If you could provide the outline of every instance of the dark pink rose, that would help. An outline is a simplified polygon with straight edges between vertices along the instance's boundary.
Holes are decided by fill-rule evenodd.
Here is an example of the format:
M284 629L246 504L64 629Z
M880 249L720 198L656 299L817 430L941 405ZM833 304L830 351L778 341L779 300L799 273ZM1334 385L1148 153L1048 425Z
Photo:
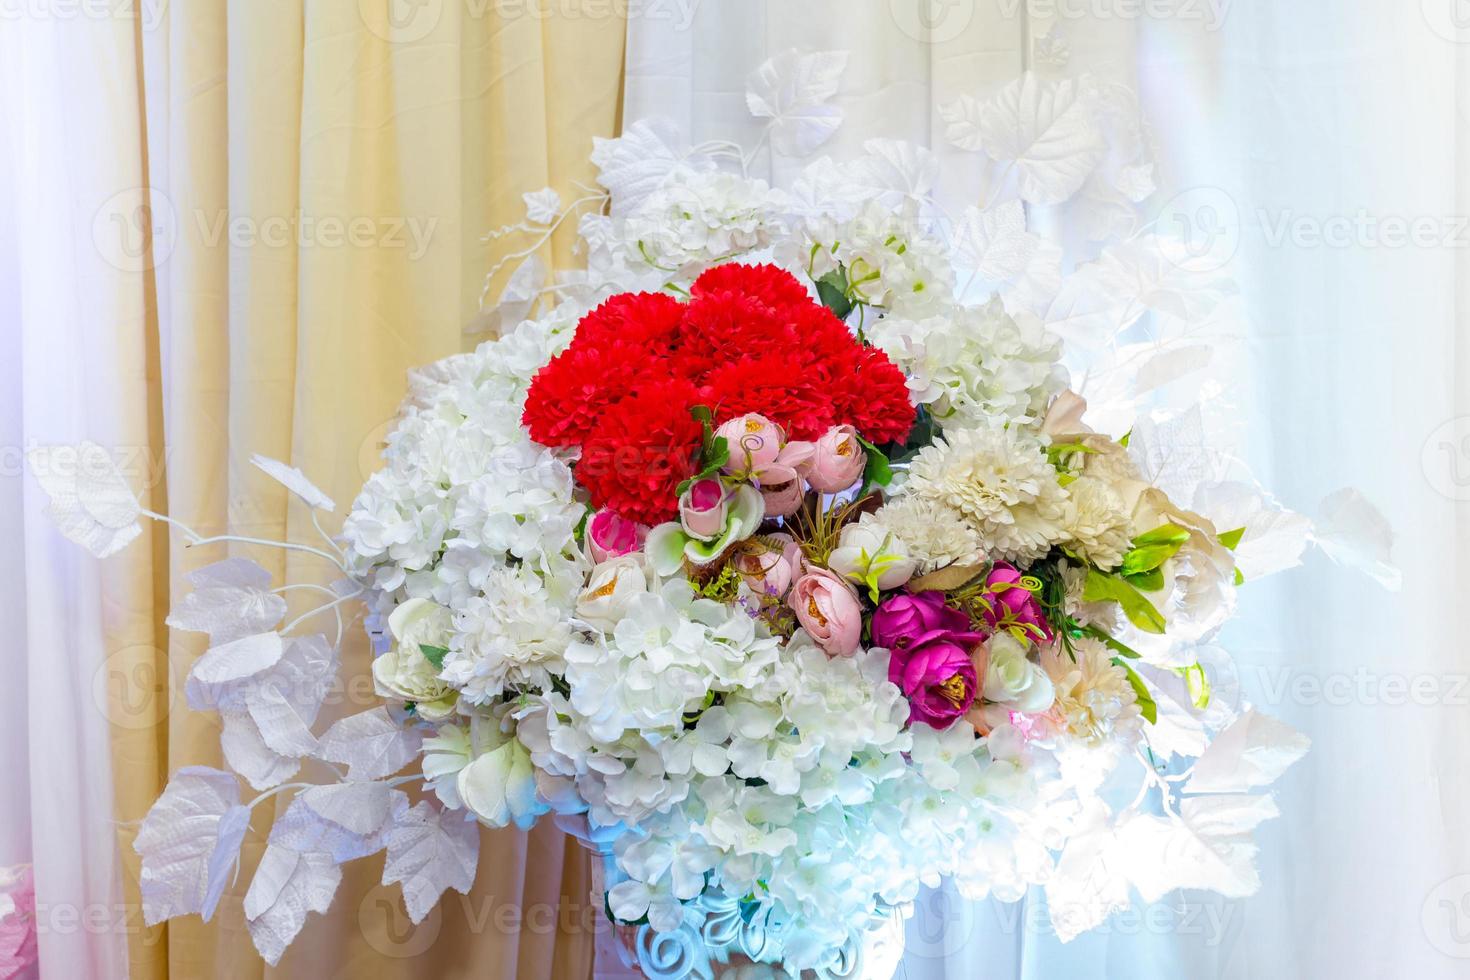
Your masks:
M900 688L911 704L910 723L922 722L938 729L947 729L974 706L978 688L978 676L972 653L978 641L956 640L957 634L939 631L916 638L907 648L892 651L889 669L889 680Z
M589 521L586 531L588 550L594 562L599 563L640 549L648 531L646 527L626 519L609 509L604 509L595 513Z
M983 617L992 631L1015 625L1022 626L1033 640L1052 640L1053 633L1044 616L1041 605L1035 594L1022 583L1022 573L1008 562L997 562L988 574L985 583L990 605Z
M900 593L887 598L872 615L871 633L873 646L894 650L908 646L918 636L940 630L958 633L968 633L973 629L969 617L964 613L945 604L943 592L926 591L915 594Z

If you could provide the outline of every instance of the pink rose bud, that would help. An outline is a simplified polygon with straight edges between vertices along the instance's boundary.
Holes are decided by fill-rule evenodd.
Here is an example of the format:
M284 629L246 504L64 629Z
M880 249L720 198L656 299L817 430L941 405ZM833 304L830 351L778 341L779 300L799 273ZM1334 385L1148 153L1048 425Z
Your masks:
M856 652L860 643L862 623L862 608L856 592L849 584L828 570L811 566L808 571L796 581L787 600L803 628L829 657L850 656Z
M765 517L788 517L795 513L801 506L805 492L804 484L798 477L785 482L762 484L760 490L765 503Z
M777 533L764 537L750 538L737 545L732 560L733 566L753 592L778 598L784 597L801 565L800 548L789 535Z
M725 529L728 510L728 493L721 480L711 478L695 481L679 499L680 521L686 533L692 537L707 541L718 537Z
M641 548L648 529L644 526L631 521L608 509L603 509L594 514L589 520L586 531L588 550L594 563L601 563L611 558L635 552Z
M723 468L727 474L745 479L751 478L775 464L785 444L785 436L782 428L759 414L751 413L731 419L718 427L716 435L726 440L730 458Z
M837 493L850 488L861 478L867 463L866 454L858 440L856 431L850 424L830 428L815 444L815 450L803 474L813 489L823 493Z

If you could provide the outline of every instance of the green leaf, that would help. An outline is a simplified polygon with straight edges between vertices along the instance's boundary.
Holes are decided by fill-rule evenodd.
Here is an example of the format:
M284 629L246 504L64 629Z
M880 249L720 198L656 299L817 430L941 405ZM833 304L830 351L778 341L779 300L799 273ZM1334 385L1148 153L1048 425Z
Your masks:
M420 644L419 649L423 656L427 660L437 669L442 669L444 660L449 651L448 648L432 645Z
M1139 590L1145 592L1156 592L1161 590L1165 584L1162 569L1156 568L1146 571L1124 576L1125 580Z
M701 480L715 478L729 460L728 441L723 437L715 437L707 446L701 457L702 466L701 470L689 478L680 482L676 488L676 495L681 496L695 483Z
M1191 533L1187 529L1171 523L1166 524L1133 539L1133 547L1125 556L1118 573L1129 578L1154 571L1175 555L1189 539ZM1153 590L1161 587L1162 581L1160 577L1160 585L1151 586L1138 583L1142 588Z
M1174 669L1186 682L1189 695L1194 706L1200 710L1208 707L1211 695L1211 684L1202 666L1197 661L1194 665Z
M1123 435L1118 441L1119 445L1124 448L1128 448L1131 435L1131 429Z
M1126 672L1129 682L1135 693L1140 711L1145 720L1152 724L1157 724L1157 705L1147 688L1143 680L1132 668L1128 663L1120 658L1114 658L1112 662Z
M847 295L848 286L845 275L841 270L833 270L815 282L820 301L839 319L845 320L854 307Z
M876 446L859 435L857 440L866 452L866 463L860 496L866 493L872 486L887 486L892 482L893 472L887 456Z
M1219 542L1229 550L1234 551L1238 546L1246 530L1244 526L1222 533L1218 537Z
M1116 576L1101 572L1094 568L1089 568L1084 587L1083 601L1111 601L1117 603L1131 622L1143 631L1162 635L1166 624L1164 618L1148 599L1132 584Z
M1240 568L1237 566L1234 571L1234 585L1238 587L1244 584L1246 580Z
M1167 523L1133 539L1133 545L1137 548L1165 545L1174 545L1176 549L1188 542L1191 533L1188 529L1172 523Z
M1083 634L1100 641L1117 655L1130 659L1139 659L1142 654L1118 640L1096 626L1088 625L1082 629Z

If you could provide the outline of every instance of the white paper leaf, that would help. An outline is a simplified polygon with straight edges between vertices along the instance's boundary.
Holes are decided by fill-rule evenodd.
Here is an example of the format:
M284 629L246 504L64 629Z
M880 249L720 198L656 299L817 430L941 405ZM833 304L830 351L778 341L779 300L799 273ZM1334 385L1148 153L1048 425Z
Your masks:
M994 282L1009 282L1021 276L1037 254L1040 246L1040 237L1027 232L1024 206L1018 201L1009 201L984 211L974 207L966 207L954 232L953 246L963 263L966 271L974 271L980 278Z
M1363 571L1390 591L1396 591L1402 586L1402 572L1390 561L1394 536L1391 526L1376 507L1354 488L1345 488L1332 493L1321 502L1314 536L1317 544L1337 563Z
M287 611L286 599L268 591L271 579L269 573L255 562L241 558L231 558L199 569L187 576L196 588L174 605L166 621L167 625L179 629L209 633L213 644L220 645L254 634L267 632L279 623Z
M142 532L138 521L141 511L137 500L110 453L94 442L85 441L75 447L62 446L36 447L26 453L32 472L49 498L47 513L65 537L80 545L99 558L110 556L123 548Z
M399 771L419 754L422 743L422 733L399 724L385 707L379 707L339 720L320 739L320 756L325 760L347 765L351 779L368 780L385 778Z
M931 194L938 178L939 162L932 152L924 147L903 141L875 137L862 143L866 155L842 167L842 180L845 188L861 192L864 197L877 199L886 206L898 207L904 199L922 199Z
M251 457L251 463L280 483L312 508L332 512L335 508L334 501L310 481L299 469L277 460L257 454Z
M746 104L753 116L770 119L771 143L777 151L790 156L805 156L829 139L842 123L843 111L829 102L837 93L849 56L847 51L801 52L792 48L769 59L747 78Z
M313 787L301 793L301 800L318 815L339 825L357 835L366 837L381 829L389 816L390 786L381 782L344 782Z
M521 262L509 278L497 302L491 322L503 334L508 333L518 324L529 316L546 280L546 268L539 256L531 255Z
M251 811L247 806L237 805L226 811L219 821L216 843L207 862L207 886L201 913L203 921L209 922L224 891L229 885L239 863L241 845L249 826Z
M410 808L406 804L399 807L385 836L387 853L382 881L384 885L401 882L405 905L412 923L420 923L448 888L467 894L476 878L481 826L461 811L444 811L424 801Z
M271 828L269 842L292 850L322 852L332 857L335 862L342 863L375 854L384 847L384 836L389 826L386 822L366 833L358 833L333 819L324 818L303 796L324 787L314 787L296 798ZM407 800L400 790L386 789L389 814L399 799ZM373 816L381 812L374 803L374 813L356 819L343 817L360 827L369 825ZM334 804L329 799L316 801L324 809L333 810ZM376 789L368 792L365 797L382 797L384 790ZM351 801L353 794L349 793L337 802ZM342 785L380 786L384 784L354 784L350 782Z
M1183 788L1186 793L1239 793L1271 784L1290 766L1304 756L1310 747L1310 738L1285 724L1252 709L1244 713L1218 736L1195 764L1192 775Z
M1094 114L1089 79L1049 81L1029 71L983 103L967 95L939 110L946 125L946 140L963 149L982 152L1016 175L1020 197L1033 204L1058 204L1075 194L1102 159L1106 146Z
M561 200L559 195L553 188L547 187L539 191L522 194L527 210L527 220L535 224L546 225L554 222L561 212Z
M1264 795L1226 795L1190 798L1182 802L1179 821L1141 813L1124 824L1118 831L1119 852L1127 856L1127 875L1145 902L1157 902L1177 888L1196 888L1216 892L1228 898L1244 898L1258 891L1260 880L1254 861L1258 850L1251 833L1258 824L1279 814L1271 797Z
M1128 453L1143 475L1144 480L1177 501L1193 500L1195 489L1203 482L1214 482L1223 467L1221 457L1206 446L1201 413L1197 405L1165 422L1156 422L1147 415L1136 420L1129 437Z
M1279 506L1256 487L1238 480L1201 484L1196 490L1192 506L1195 511L1205 516L1223 533L1244 527L1244 532L1234 551L1237 564L1246 581L1255 581L1270 574L1298 566L1312 532L1311 522L1303 516Z
M1213 348L1206 344L1166 346L1143 362L1136 372L1133 385L1133 395L1142 396L1206 368L1213 357Z
M1045 887L1048 910L1053 928L1062 942L1068 942L1080 934L1100 925L1114 912L1127 907L1129 903L1127 879L1121 873L1121 862L1115 852L1118 843L1110 826L1112 814L1100 801L1094 800L1081 817Z
M234 774L206 767L185 767L176 773L144 819L132 846L142 859L140 885L145 921L150 926L169 918L211 909L218 896L211 887L210 865L218 849L229 850L227 840L221 848L221 819L239 805L239 784ZM238 850L238 837L232 846Z
M611 193L611 214L616 218L636 211L650 195L661 188L672 174L697 167L703 169L709 167L706 161L691 161L674 148L679 141L676 129L669 120L639 120L625 128L619 137L612 139L594 137L591 161L599 170L598 182Z
M262 958L274 966L302 928L309 913L326 913L340 884L342 871L329 855L319 852L298 852L272 843L266 849L244 901L247 924L254 943Z
M281 660L284 650L281 636L274 632L254 634L211 647L195 663L186 680L186 695L189 706L195 710L220 709L238 709L244 707L246 682L270 669Z
M276 753L267 746L255 722L245 710L220 710L222 724L221 745L226 762L232 770L244 777L255 790L262 791L278 785L293 776L301 768L298 759Z
M302 756L315 754L318 744L311 729L337 672L337 653L323 635L289 638L280 661L251 685L245 694L245 704L266 745L281 755Z

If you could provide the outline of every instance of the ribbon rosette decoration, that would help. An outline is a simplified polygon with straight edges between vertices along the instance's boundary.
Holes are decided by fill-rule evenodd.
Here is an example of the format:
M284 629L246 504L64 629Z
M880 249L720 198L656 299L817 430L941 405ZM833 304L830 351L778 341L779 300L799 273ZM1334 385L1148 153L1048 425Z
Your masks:
M868 929L946 876L967 896L1012 899L1043 885L1063 940L1101 923L1113 910L1187 886L1243 897L1257 888L1251 829L1277 812L1264 788L1306 751L1306 739L1242 703L1216 638L1244 581L1296 564L1314 531L1205 446L1199 409L1147 409L1141 395L1168 385L1165 366L1201 367L1200 357L1176 357L1180 319L1217 316L1225 288L1150 235L1091 242L1063 272L1061 248L1026 228L1028 208L1046 206L1088 228L1117 227L1149 187L1125 96L1092 81L1026 76L987 104L950 107L951 135L997 175L985 206L949 216L930 197L936 163L925 150L880 140L851 162L816 161L784 189L750 177L725 146L686 147L646 122L595 148L602 186L563 208L557 194L530 194L525 257L568 215L578 220L588 267L548 288L528 257L497 308L502 336L416 373L378 471L362 489L336 539L287 545L340 570L320 606L288 620L286 599L259 565L237 556L200 569L170 623L211 636L186 685L191 707L220 713L225 769L191 767L177 773L137 834L149 920L212 911L233 877L254 804L290 792L243 902L251 934L271 962L334 895L342 862L386 850L384 882L401 882L409 914L418 921L446 890L472 886L481 826L525 826L552 811L606 848L607 914L637 930L640 963L650 974L711 976L732 957L836 976L850 971ZM118 475L91 467L85 480L38 465L66 533L104 553L128 544L142 512ZM360 599L379 650L372 672L381 707L318 725L344 629ZM1050 145L1066 160L1008 159L1002 126L1070 132ZM333 505L294 468L258 461L318 515ZM1333 497L1329 525L1375 528L1372 510L1351 491ZM822 141L771 108L788 142ZM1094 412L1068 386L1069 370L1089 381ZM757 79L798 69L801 56L768 66ZM1336 556L1355 554L1348 541L1319 532ZM334 636L309 632L335 616Z

